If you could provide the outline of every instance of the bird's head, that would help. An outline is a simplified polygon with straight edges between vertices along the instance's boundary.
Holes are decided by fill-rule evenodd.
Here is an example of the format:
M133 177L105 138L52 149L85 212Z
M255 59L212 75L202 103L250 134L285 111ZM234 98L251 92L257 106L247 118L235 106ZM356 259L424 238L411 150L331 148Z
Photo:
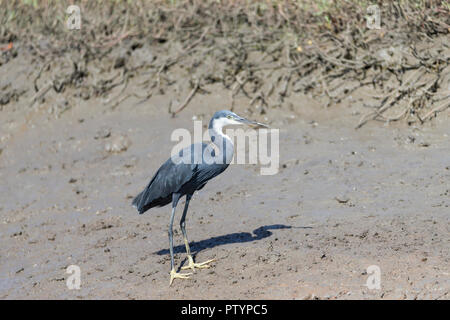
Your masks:
M215 126L216 127L221 128L228 125L239 125L243 124L251 126L257 128L261 127L268 128L268 126L264 124L251 120L242 117L231 111L226 110L222 110L215 113L212 118L210 124L210 128Z

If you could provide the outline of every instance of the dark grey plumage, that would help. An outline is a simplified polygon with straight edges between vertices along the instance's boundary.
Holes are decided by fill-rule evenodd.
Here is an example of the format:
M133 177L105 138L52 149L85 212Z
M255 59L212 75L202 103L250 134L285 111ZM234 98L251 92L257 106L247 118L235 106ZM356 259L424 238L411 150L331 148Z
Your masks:
M142 214L151 208L164 206L172 202L172 195L175 193L180 194L181 197L187 194L192 194L197 190L202 189L208 181L223 172L228 166L228 164L182 163L172 158L170 158L160 167L147 186L132 202L133 206L138 210L139 214ZM182 150L178 156L188 157L194 153L195 146L193 145ZM208 145L204 143L201 146L202 154L208 146Z

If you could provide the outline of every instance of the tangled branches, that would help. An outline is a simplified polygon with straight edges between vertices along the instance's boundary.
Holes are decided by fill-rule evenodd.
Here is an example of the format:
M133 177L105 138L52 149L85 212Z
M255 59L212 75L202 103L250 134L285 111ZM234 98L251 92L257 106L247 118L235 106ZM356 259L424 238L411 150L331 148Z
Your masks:
M369 111L361 117L357 129L372 120L385 121L427 121L449 107L450 101L448 84L450 80L448 37L450 30L449 5L444 1L378 2L382 19L381 29L375 30L366 27L366 8L358 2L316 2L248 1L244 3L233 1L153 1L115 2L85 1L80 4L82 13L82 30L73 32L64 27L66 2L44 1L36 8L19 1L0 1L3 10L1 14L0 43L18 42L29 47L42 65L35 77L33 103L52 89L57 93L67 88L76 88L83 98L107 94L114 88L122 86L116 105L134 94L125 94L128 83L138 72L148 79L139 85L148 93L140 97L144 101L155 94L163 94L171 86L182 81L178 75L183 70L190 86L189 94L172 114L176 114L184 109L196 93L205 93L207 86L217 83L229 90L232 103L238 95L248 98L249 106L262 113L268 108L283 107L287 98L297 94L308 94L329 106L341 103L352 94L366 95L365 104ZM68 72L51 75L52 66L57 63L65 65ZM144 49L153 54L137 59L134 52Z

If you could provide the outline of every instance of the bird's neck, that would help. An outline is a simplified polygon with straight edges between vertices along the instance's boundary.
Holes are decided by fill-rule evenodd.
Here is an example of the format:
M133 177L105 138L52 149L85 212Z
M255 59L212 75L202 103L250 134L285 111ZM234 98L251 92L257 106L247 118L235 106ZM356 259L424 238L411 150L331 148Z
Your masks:
M226 164L230 164L232 160L234 153L234 145L232 139L228 136L223 133L223 129L224 123L220 119L216 119L210 121L209 128L209 132L212 142L217 146L219 153L215 158L219 161L216 163Z

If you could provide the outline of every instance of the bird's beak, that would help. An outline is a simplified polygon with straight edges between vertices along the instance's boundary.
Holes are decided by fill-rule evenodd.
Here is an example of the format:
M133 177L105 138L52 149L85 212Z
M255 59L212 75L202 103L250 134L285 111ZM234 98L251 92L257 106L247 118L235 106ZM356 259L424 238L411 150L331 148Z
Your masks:
M252 120L250 120L240 117L240 118L236 120L244 124L246 124L252 127L257 128L268 128L270 127L266 125Z

